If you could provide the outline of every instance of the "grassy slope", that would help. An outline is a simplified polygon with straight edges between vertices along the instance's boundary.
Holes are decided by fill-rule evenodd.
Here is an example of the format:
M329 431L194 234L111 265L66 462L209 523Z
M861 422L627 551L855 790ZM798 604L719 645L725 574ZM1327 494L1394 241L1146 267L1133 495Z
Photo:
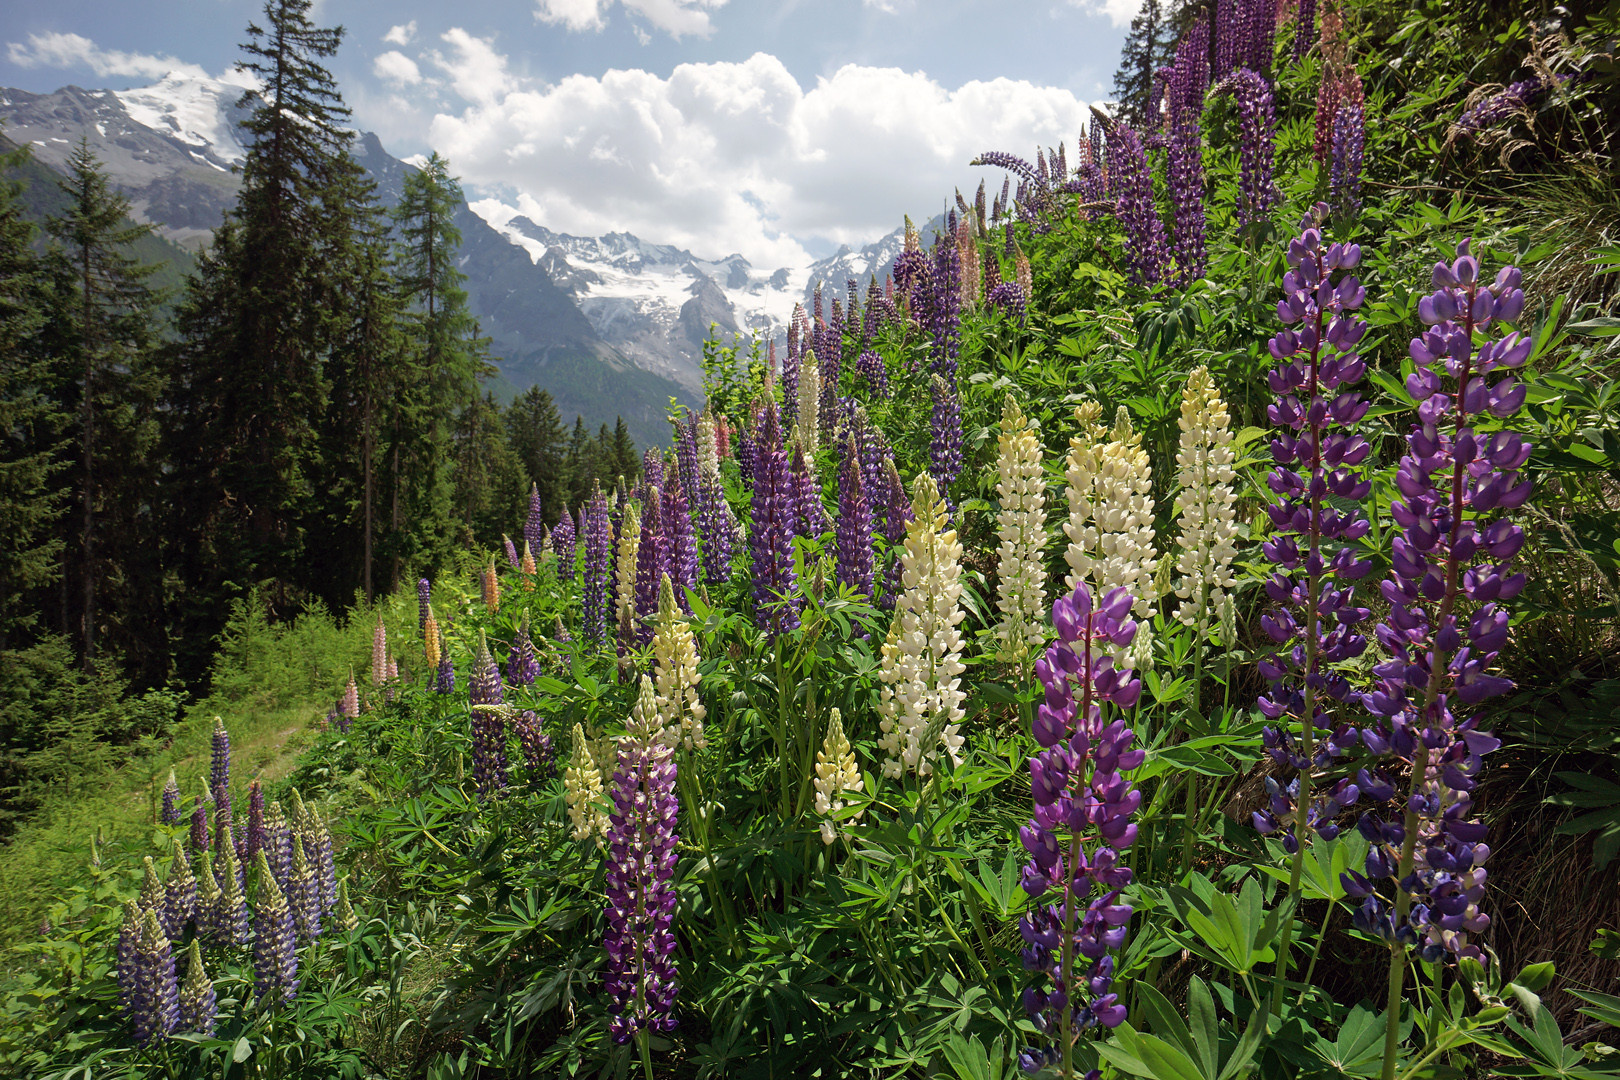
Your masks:
M214 693L189 708L169 746L51 801L0 852L0 950L33 935L66 881L74 879L90 858L91 839L99 828L110 848L104 860L119 860L138 868L140 859L116 853L124 844L143 855L150 850L144 833L156 817L161 789L172 766L186 803L200 790L209 767L213 717L222 716L233 742L233 785L239 798L251 778L272 782L287 776L352 670L362 673L368 665L374 615L358 608L345 622L318 610L285 627L268 627L262 615L242 606L224 633L214 671ZM390 627L414 620L414 597L382 601L378 609Z

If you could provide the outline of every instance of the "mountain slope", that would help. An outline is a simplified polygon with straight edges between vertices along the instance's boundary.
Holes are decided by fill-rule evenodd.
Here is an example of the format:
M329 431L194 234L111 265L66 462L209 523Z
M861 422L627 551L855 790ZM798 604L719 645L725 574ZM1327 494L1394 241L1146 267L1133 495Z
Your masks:
M87 139L117 187L130 197L135 219L156 224L164 238L194 250L204 245L235 200L241 177L233 170L244 154L235 129L246 111L238 106L242 87L173 74L151 87L115 93L69 86L48 95L0 89L0 119L9 138L32 144L37 161L60 171L80 137ZM666 443L669 435L664 418L670 397L695 404L692 388L638 368L604 340L566 292L554 285L549 275L462 203L454 218L462 233L461 268L466 274L470 308L491 341L500 375L491 388L510 396L536 384L551 392L565 418L581 415L592 428L623 416L639 444ZM373 134L361 133L354 146L355 157L376 178L382 202L397 204L409 165L388 154Z

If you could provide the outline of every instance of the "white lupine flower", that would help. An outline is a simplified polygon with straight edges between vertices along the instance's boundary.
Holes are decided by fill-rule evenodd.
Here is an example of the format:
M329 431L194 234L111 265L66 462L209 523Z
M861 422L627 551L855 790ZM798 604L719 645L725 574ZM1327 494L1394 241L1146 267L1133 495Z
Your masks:
M640 680L639 691L626 722L626 733L625 740L642 743L658 740L662 732L662 719L655 688L651 677L643 673ZM618 760L616 751L612 760Z
M828 732L815 764L815 811L824 818L819 828L824 844L832 844L837 836L834 822L827 819L836 811L844 808L844 801L839 796L845 791L864 791L864 785L853 752L842 727L840 710L835 708L831 710Z
M1082 432L1072 439L1066 474L1071 515L1064 531L1071 541L1065 555L1071 571L1066 583L1069 591L1082 581L1099 597L1118 587L1125 587L1135 599L1133 609L1138 618L1146 618L1156 597L1153 576L1157 553L1154 547L1150 462L1123 406L1117 412L1114 430L1105 432L1096 422L1101 409L1093 403L1085 403L1075 410Z
M717 477L719 468L718 445L714 421L710 413L706 412L698 417L696 427L696 443L697 463L700 474L705 477Z
M574 741L573 757L564 774L565 797L569 819L572 824L571 836L577 840L595 836L600 840L605 837L608 823L607 815L600 805L604 784L602 772L581 724L575 724L573 731Z
M814 454L818 446L819 434L818 422L819 410L819 400L821 393L819 365L812 350L806 349L801 360L798 393L797 425L801 435L806 455Z
M1174 592L1181 600L1176 617L1201 632L1210 625L1210 613L1223 611L1225 593L1235 584L1231 567L1238 527L1234 517L1235 496L1232 487L1235 457L1227 409L1207 369L1198 366L1189 374L1179 417L1180 447L1177 455L1179 492L1174 504L1180 527L1176 567L1181 575Z
M996 632L1004 659L1021 661L1044 640L1046 589L1042 551L1046 539L1045 486L1041 443L1010 394L1005 404L999 440L997 493L999 497L998 606L1003 615Z
M625 508L618 541L616 576L617 583L615 617L620 624L628 618L633 624L635 618L635 591L640 534L639 516L633 503Z
M908 523L901 557L903 594L898 598L887 641L882 646L880 711L882 735L878 743L889 755L883 766L884 775L897 779L909 771L926 778L932 771L931 762L942 745L957 764L965 741L958 728L965 715L960 676L965 670L959 626L965 614L960 605L962 549L954 529L949 529L945 506L930 475L923 473L916 479L912 520Z
M698 695L699 676L694 637L690 625L676 605L670 579L667 574L661 579L659 609L655 623L652 645L655 662L654 685L656 692L655 703L661 742L671 749L684 745L687 750L706 746L703 726L706 710Z

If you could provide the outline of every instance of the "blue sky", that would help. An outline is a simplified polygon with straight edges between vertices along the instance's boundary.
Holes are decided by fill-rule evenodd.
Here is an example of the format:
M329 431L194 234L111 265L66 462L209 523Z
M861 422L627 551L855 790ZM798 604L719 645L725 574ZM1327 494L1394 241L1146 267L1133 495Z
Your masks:
M1135 0L787 0L558 0L366 3L318 0L312 13L319 24L346 27L344 47L330 65L360 128L375 130L399 157L436 149L447 156L480 211L497 220L520 212L553 229L589 235L619 229L714 257L739 250L759 266L784 265L889 232L905 213L927 217L952 193L1001 174L966 164L981 149L1005 149L1031 156L1035 146L1075 140L1091 103L1105 98ZM68 83L122 89L152 83L173 68L216 76L229 70L261 4L227 0L53 0L49 4L9 5L0 17L0 84L42 93Z

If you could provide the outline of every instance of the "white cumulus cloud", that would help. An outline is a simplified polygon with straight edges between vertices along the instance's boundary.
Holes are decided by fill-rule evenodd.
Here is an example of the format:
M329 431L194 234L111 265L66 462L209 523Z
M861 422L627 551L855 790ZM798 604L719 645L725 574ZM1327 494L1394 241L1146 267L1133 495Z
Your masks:
M1087 103L1066 89L1003 78L947 88L923 73L850 64L806 87L773 55L757 53L743 62L682 64L665 77L639 70L609 70L600 76L574 75L544 86L514 79L499 65L500 78L467 87L444 65L467 104L460 112L439 110L429 123L429 141L471 187L512 196L479 204L497 218L522 212L549 228L588 236L621 229L713 257L739 251L760 267L804 262L803 240L862 244L897 227L904 213L926 217L939 211L957 186L966 192L983 178L998 187L1001 173L966 164L981 151L1000 148L1031 157L1035 146L1075 140L1088 118Z
M373 63L373 72L380 78L397 85L411 85L423 81L419 67L411 58L396 50L390 50L375 57Z
M417 31L417 21L413 19L405 24L392 26L382 39L385 43L389 43L401 46L407 46L415 38Z
M1127 27L1142 8L1142 0L1069 0L1070 4L1088 13L1107 16L1114 27Z
M618 0L621 6L676 39L686 36L708 37L713 29L709 12L723 6L728 0ZM547 23L559 23L574 31L599 30L605 26L605 15L615 0L536 0L536 18Z
M199 66L182 62L173 57L102 49L91 40L78 34L50 32L29 35L27 43L8 42L7 59L25 69L38 67L71 69L82 68L104 77L136 77L158 79L173 72L197 78L207 78L208 74Z
M428 58L447 75L453 88L462 98L479 106L492 106L514 87L514 82L507 70L506 58L494 50L493 39L478 38L459 28L452 28L440 37L450 48L449 54L432 51Z

